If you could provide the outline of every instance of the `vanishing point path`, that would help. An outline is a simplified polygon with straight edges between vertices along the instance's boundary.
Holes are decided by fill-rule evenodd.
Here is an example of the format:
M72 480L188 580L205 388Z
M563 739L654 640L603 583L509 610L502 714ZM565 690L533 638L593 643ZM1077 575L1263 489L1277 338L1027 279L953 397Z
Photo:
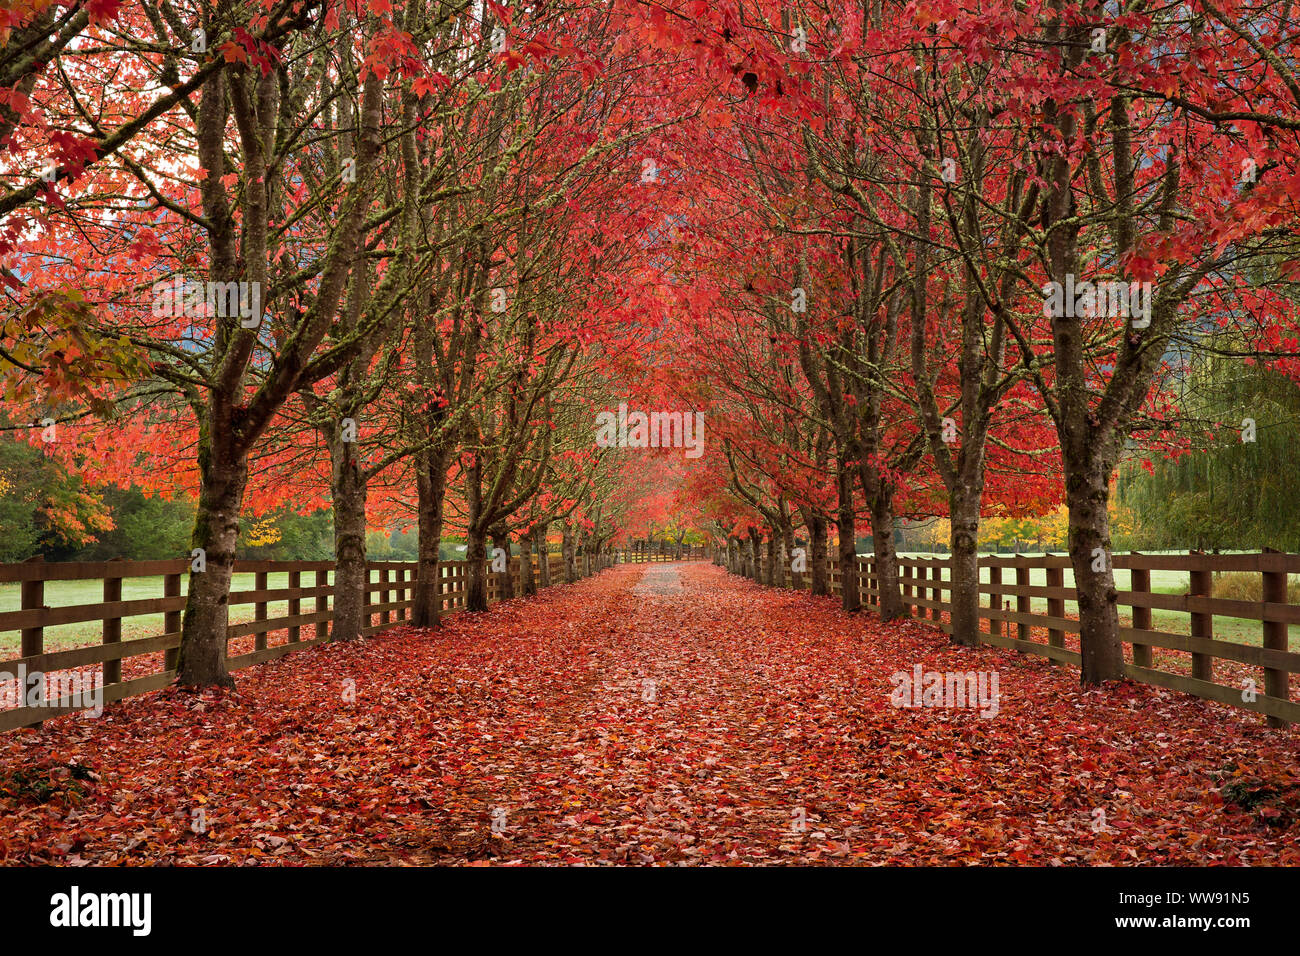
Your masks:
M1072 671L1004 650L951 648L942 633L916 621L882 626L871 614L845 615L833 599L760 587L707 564L620 565L586 581L453 618L435 632L403 628L357 643L325 645L241 672L235 694L162 692L111 705L102 718L51 720L43 730L0 737L1 861L8 863L589 863L1161 863L1300 864L1300 788L1295 737L1223 706L1143 686L1085 694ZM922 670L998 672L998 710L893 707L894 673ZM49 777L41 800L14 784L15 767Z

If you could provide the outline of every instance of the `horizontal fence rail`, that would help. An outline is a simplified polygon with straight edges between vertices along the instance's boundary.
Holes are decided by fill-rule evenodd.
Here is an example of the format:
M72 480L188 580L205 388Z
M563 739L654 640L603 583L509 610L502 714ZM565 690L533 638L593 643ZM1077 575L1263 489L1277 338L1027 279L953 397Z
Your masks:
M0 640L19 633L18 656L0 662L0 675L21 676L41 675L34 706L21 686L0 676L0 732L39 724L42 720L86 709L83 696L94 688L104 704L165 687L175 679L184 603L182 584L190 569L189 559L162 561L130 561L0 564L0 586L18 584L19 608L0 612ZM235 589L230 592L231 620L227 630L227 669L234 671L329 640L334 585L330 582L334 562L235 561L234 574L253 576L252 589ZM410 620L418 564L411 562L368 562L364 636L372 635ZM467 561L442 561L439 572L440 605L445 613L463 609L466 603ZM102 600L57 606L47 605L47 583L102 581ZM46 651L47 628L98 622L99 644ZM576 555L575 576L585 576L613 561L613 555ZM133 591L159 576L161 595L122 600L124 584ZM148 636L123 639L123 622L161 615L161 621L140 621ZM548 554L548 579L553 585L565 580L564 557ZM487 573L489 603L501 599L503 571ZM512 556L508 567L515 596L521 595L520 558ZM531 568L536 588L544 582L536 556ZM270 587L270 575L285 575L285 585ZM62 688L47 699L47 680ZM283 612L269 617L272 605L283 605ZM123 673L123 661L129 662L130 674Z
M684 545L679 549L669 543L662 549L646 550L624 549L617 552L621 563L673 562L678 561L704 560L707 556L702 548Z
M1289 648L1289 626L1300 623L1300 607L1288 601L1287 575L1300 574L1300 554L1274 553L1214 555L1194 553L1173 555L1113 554L1113 568L1130 571L1130 589L1118 590L1118 606L1130 610L1131 622L1119 630L1127 651L1125 673L1134 680L1266 715L1274 727L1300 722L1300 704L1291 699L1290 676L1300 672L1300 655ZM1077 601L1077 592L1063 582L1072 565L1068 555L980 556L980 620L988 626L978 634L978 642L1046 657L1061 664L1081 666L1077 637L1080 621L1066 615L1065 603ZM906 612L951 633L951 558L898 558L900 595ZM1212 597L1214 573L1237 572L1261 575L1261 601L1251 601ZM1215 661L1229 661L1259 669L1263 677L1251 701L1241 687L1216 682ZM1215 617L1261 622L1262 640L1259 646L1214 637ZM863 605L879 607L879 582L872 556L859 556L857 561ZM1185 572L1189 578L1186 594L1155 593L1151 589L1151 572ZM1152 628L1152 610L1188 613L1188 635ZM1154 666L1152 649L1185 653L1188 673L1179 673ZM783 574L788 587L807 588L812 578L807 570ZM829 590L840 595L841 577L838 559L828 560ZM766 555L760 555L758 580L770 584L775 581ZM1031 571L1043 571L1044 584L1030 584ZM1046 612L1032 610L1034 598L1046 603ZM731 571L745 572L733 554ZM725 551L714 559L725 563Z

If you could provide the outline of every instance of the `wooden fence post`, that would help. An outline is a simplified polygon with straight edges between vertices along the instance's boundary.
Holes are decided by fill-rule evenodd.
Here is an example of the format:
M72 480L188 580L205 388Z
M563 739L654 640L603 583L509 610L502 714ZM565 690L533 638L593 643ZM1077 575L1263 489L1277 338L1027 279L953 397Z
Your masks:
M1016 570L1016 583L1018 592L1016 604L1017 613L1027 615L1031 614L1031 597L1025 592L1030 585L1030 569L1027 565L1023 566L1017 565ZM1017 638L1022 641L1031 642L1031 626L1026 620L1017 623Z
M181 597L182 573L164 575L164 597ZM182 627L182 610L171 610L164 613L164 633L171 634L180 632ZM179 646L167 649L164 656L164 670L174 670L178 669L179 657Z
M315 615L325 615L324 619L317 622L315 626L315 635L317 639L328 638L330 629L328 616L329 610L329 597L328 593L318 595L315 599ZM329 587L329 570L317 570L314 575L314 584L317 589Z
M295 596L288 599L287 614L292 617L301 615L301 599ZM297 589L301 587L301 571L297 570L288 571L288 588ZM300 641L301 633L301 625L291 625L288 629L288 643L296 643Z
M942 565L937 562L930 567L930 578L931 582L930 597L934 605L930 610L930 619L934 621L941 621L942 617L943 590L941 586L942 580Z
M1002 582L1002 568L997 565L990 565L989 570L991 590L989 601L989 605L991 613L989 619L989 631L990 635L1000 636L1003 632L1002 621L993 615L1002 610L1002 593L998 589ZM1009 629L1006 636L1010 637Z
M44 579L23 580L20 590L21 610L35 610L44 608ZM20 629L20 656L27 657L42 654L44 650L43 643L43 625ZM38 555L28 559L27 564L44 564L43 556ZM38 700L43 705L45 701L45 688L43 682L38 691ZM19 687L19 704L22 705L25 688ZM42 722L36 722L33 726L40 727Z
M21 610L36 610L44 607L44 580L40 578L22 581L20 591ZM43 627L38 626L20 629L20 655L26 657L43 653ZM44 564L43 556L38 555L26 560L26 564Z
M122 632L121 616L104 617L102 628L102 641L103 645L120 644ZM105 604L120 602L122 598L122 577L105 577L103 583L103 600ZM103 661L102 676L104 686L121 681L121 658Z
M363 568L364 581L362 599L363 606L362 621L362 634L372 626L372 608L375 602L370 588L372 569L368 561Z
M382 602L385 606L392 602L392 592L390 585L392 579L391 574L391 569L385 567L381 572L381 580L384 586L381 592ZM381 623L386 626L392 623L392 611L386 607L381 613Z
M1046 584L1048 588L1064 588L1064 569L1059 567L1046 567ZM1065 597L1049 596L1047 602L1047 612L1049 617L1063 618L1065 614ZM1059 628L1049 627L1048 632L1048 642L1050 646L1058 648L1065 648L1065 631ZM1061 662L1048 658L1055 665Z
M1207 569L1189 572L1189 597L1209 597L1212 593L1212 574ZM1213 638L1213 615L1192 611L1190 631L1192 637ZM1212 658L1208 654L1192 652L1192 678L1208 681L1213 681Z
M1133 567L1130 571L1131 584L1130 589L1135 598L1140 594L1150 594L1150 569ZM1152 609L1148 606L1139 606L1135 603L1132 607L1133 630L1151 630L1152 622ZM1138 643L1135 639L1132 649L1134 666L1150 667L1152 663L1152 650L1150 645ZM1135 552L1133 557L1139 557Z
M255 581L254 588L258 591L266 591L269 587L269 577L266 571L255 572ZM255 602L255 622L263 622L267 620L267 603L264 598ZM262 650L268 647L268 633L263 630L254 635L255 650Z
M1268 604L1284 605L1288 603L1287 575L1284 570L1266 570L1262 572L1262 599L1265 604L1264 613L1266 619L1269 612ZM1287 652L1289 627L1286 622L1264 619L1263 624L1263 647ZM1289 699L1289 673L1284 670L1265 667L1265 695L1282 699ZM1267 724L1271 727L1284 727L1288 725L1287 721L1273 716L1267 716ZM1278 553L1266 548L1260 560L1267 569L1270 555Z

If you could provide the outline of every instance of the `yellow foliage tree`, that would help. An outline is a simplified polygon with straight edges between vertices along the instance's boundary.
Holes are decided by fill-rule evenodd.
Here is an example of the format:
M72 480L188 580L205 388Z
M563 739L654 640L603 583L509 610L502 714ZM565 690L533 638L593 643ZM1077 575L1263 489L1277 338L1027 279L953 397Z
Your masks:
M945 518L934 518L914 527L917 542L929 551L936 551L941 548L945 549L949 546L951 533L949 520Z
M282 536L281 529L276 525L275 520L272 516L264 516L256 521L249 531L246 540L246 544L253 547L271 545L279 542Z

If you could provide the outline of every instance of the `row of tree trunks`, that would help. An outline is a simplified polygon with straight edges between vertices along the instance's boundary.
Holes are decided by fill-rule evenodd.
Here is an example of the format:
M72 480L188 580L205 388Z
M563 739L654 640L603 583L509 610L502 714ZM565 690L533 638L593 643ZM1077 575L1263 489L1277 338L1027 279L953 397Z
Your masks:
M764 535L755 528L748 528L746 537L729 536L724 546L715 551L713 561L730 572L768 586L798 589L808 587L813 594L825 596L830 593L828 530L829 522L824 518L809 516L809 541L805 544L796 543L793 527ZM891 533L887 535L877 530L893 526L892 501L876 499L871 530L876 547L874 563L878 591L887 597L880 609L886 621L902 615L897 560ZM853 531L839 534L838 556L842 587L846 584L854 593L851 601L845 603L845 610L859 610L862 605L860 576L857 572L857 555ZM969 573L977 577L974 541L972 536L969 551L969 572L965 569L966 553L959 564L954 554L954 578ZM838 516L841 527L853 528L854 516L843 511ZM760 562L760 556L765 549L767 558ZM972 619L978 612L978 608L971 608ZM851 569L846 576L845 566Z
M486 610L488 603L488 586L494 574L498 584L500 600L510 600L517 596L514 576L511 572L512 557L508 531L498 526L491 531L492 552L488 551L489 534L471 529L467 537L465 570L466 609L472 611ZM442 595L437 585L440 563L437 557L441 536L441 499L438 507L427 508L427 523L431 530L426 552L422 535L420 572L430 568L427 591L421 588L421 577L417 576L415 606L425 612L425 617L416 619L416 626L436 626L439 621ZM540 524L522 535L519 547L519 595L534 596L540 588L551 587L553 581L546 541L546 527ZM585 541L580 547L577 538L566 526L563 535L564 583L571 583L596 573L612 564L609 554ZM493 565L504 555L505 571ZM434 537L432 529L436 526L438 534Z

